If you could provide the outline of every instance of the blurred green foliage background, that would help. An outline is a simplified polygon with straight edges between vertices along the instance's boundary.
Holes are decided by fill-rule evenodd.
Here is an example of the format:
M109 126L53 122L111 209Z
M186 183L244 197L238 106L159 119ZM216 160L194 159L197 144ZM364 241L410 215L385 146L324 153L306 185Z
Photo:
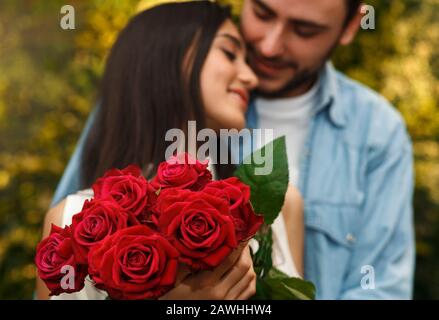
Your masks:
M33 260L36 244L40 240L42 220L48 208L54 191L66 164L70 157L88 115L96 100L96 92L107 54L118 32L132 15L149 4L161 0L72 0L68 3L75 8L76 30L62 30L59 25L61 17L60 8L67 3L60 0L1 0L0 5L0 299L32 299L35 280ZM439 299L439 39L439 0L420 0L386 1L371 0L366 2L376 9L376 30L363 30L353 45L339 49L333 62L338 68L384 95L400 110L406 121L414 143L416 166L415 218L417 241L417 260L415 298ZM237 13L241 0L222 0L235 3Z

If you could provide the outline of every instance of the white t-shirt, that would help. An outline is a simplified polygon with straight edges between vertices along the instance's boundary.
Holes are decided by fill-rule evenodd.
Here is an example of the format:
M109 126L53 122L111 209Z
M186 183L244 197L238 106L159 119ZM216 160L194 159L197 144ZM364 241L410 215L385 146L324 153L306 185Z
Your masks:
M273 99L257 98L255 102L256 111L258 115L260 129L273 129L273 139L286 135L286 145L289 168L289 179L291 184L297 186L299 180L300 158L302 151L308 132L313 113L314 108L317 102L318 80L315 85L307 92L300 96L289 98ZM269 140L259 140L257 142L259 147L270 142Z

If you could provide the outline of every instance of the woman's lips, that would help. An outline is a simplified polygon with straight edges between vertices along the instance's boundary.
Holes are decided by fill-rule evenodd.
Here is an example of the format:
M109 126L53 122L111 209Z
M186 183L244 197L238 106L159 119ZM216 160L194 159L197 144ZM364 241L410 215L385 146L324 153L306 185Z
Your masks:
M230 89L230 93L231 92L237 95L241 98L242 103L245 108L247 108L249 101L249 95L247 91L246 90L238 89Z

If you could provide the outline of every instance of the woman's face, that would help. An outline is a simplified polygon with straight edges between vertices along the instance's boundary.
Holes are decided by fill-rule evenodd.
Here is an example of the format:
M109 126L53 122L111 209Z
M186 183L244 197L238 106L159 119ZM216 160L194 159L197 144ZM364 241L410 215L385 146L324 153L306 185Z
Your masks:
M215 37L201 72L201 91L206 117L206 126L217 131L220 129L230 129L234 128L240 130L246 126L245 114L248 107L250 91L256 87L258 81L256 76L247 64L245 59L246 55L245 45L238 30L231 20L227 20L220 28Z

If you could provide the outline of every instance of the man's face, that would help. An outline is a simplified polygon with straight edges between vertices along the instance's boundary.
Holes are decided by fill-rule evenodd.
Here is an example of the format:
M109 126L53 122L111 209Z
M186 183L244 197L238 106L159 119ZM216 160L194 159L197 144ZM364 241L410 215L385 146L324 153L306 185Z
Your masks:
M249 48L249 62L259 78L259 89L260 95L281 97L298 95L306 91L315 80L317 75L343 36L347 10L345 0L245 0L241 18L241 30Z

